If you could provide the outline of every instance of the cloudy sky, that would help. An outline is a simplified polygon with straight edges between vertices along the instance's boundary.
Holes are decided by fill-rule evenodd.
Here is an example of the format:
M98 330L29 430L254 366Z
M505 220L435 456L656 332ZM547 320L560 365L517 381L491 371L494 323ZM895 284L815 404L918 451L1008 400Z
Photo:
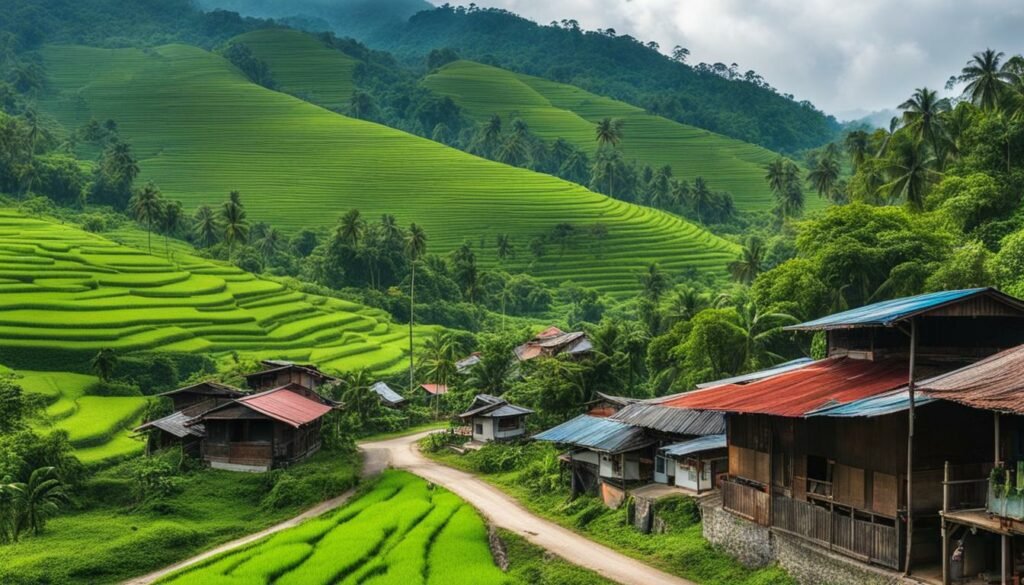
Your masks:
M542 23L574 17L586 29L613 27L619 34L630 34L644 41L655 40L665 49L680 44L691 50L691 61L738 63L742 71L753 68L779 90L810 101L831 114L894 108L916 87L926 85L940 90L949 76L957 72L972 53L990 46L1011 53L1024 53L1024 0L476 0L477 5L502 7Z

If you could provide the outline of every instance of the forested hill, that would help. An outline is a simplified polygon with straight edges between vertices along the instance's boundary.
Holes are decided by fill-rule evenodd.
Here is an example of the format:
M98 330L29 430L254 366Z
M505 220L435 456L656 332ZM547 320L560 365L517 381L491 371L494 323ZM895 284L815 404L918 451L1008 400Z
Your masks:
M362 40L373 47L388 50L405 59L419 58L438 48L454 48L461 57L581 87L591 92L626 101L660 115L779 151L788 152L818 146L833 139L839 127L835 120L806 103L795 102L758 83L727 79L712 72L702 72L670 58L630 36L615 36L607 31L583 31L571 21L545 27L509 12L496 9L468 9L445 7L418 13L401 26L381 29Z

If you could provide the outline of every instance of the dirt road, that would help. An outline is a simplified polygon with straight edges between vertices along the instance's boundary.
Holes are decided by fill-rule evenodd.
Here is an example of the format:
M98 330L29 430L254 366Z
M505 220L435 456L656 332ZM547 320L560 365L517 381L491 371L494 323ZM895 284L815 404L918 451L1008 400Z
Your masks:
M416 448L417 441L428 433L419 434L360 445L369 460L389 462L392 467L408 471L452 491L474 506L493 524L521 535L531 542L575 564L593 571L611 580L627 585L696 585L690 581L665 573L532 514L507 495L475 476L434 462L421 455Z

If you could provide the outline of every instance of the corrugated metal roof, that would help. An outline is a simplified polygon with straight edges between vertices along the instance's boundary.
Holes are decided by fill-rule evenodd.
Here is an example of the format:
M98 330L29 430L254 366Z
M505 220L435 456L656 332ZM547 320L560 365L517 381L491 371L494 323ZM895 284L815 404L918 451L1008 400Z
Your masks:
M680 457L696 453L719 449L723 449L727 447L727 440L725 434L716 434L702 437L669 445L661 448L659 452L664 455L670 457Z
M483 413L478 416L490 418L500 418L525 415L534 413L531 409L511 404L504 404L494 410Z
M199 383L158 394L158 396L171 396L182 393L190 393L220 396L236 397L244 395L243 391L237 388L211 380L207 380Z
M637 426L668 433L687 435L710 435L724 433L726 428L724 413L705 410L693 410L681 408L675 408L652 403L636 402L627 405L617 412L611 415L610 419Z
M996 354L970 365L919 383L918 388L931 397L956 402L980 409L1024 414L1024 344Z
M757 413L791 417L799 417L830 404L844 404L902 387L907 382L908 368L906 362L893 360L877 362L840 357L822 360L795 370L743 385L731 384L687 393L663 402L664 406L741 413Z
M420 385L425 391L433 395L440 395L447 394L448 390L447 385L441 384L429 383L425 383Z
M885 301L823 317L819 319L784 328L790 330L818 330L878 326L890 326L904 319L936 309L942 306L959 302L980 295L992 295L1019 308L1024 308L1021 301L991 288L974 288L968 289L936 292Z
M477 416L489 418L501 418L513 416L519 416L534 413L531 409L510 404L504 399L487 394L478 394L474 399L467 411L459 415L460 418L465 418Z
M286 388L278 388L241 398L234 401L262 414L295 427L299 427L314 421L325 415L332 410L332 407L308 398Z
M616 453L638 449L654 442L645 437L643 429L610 419L581 415L533 437L538 440L571 445L592 450Z
M758 380L789 371L801 368L814 362L811 358L798 358L766 369L751 373L699 384L695 385L699 389L708 388L728 384L739 384Z
M391 404L399 404L406 401L404 397L393 390L384 381L378 381L369 388L378 395L383 400Z
M474 352L456 362L456 368L459 373L464 373L479 363L481 362L482 356L480 352Z
M909 394L906 387L893 391L843 404L828 404L805 415L811 417L819 416L845 418L881 416L905 411L909 409ZM916 391L915 396L915 406L922 406L934 402L935 399Z
M134 432L140 432L154 428L162 430L180 438L190 435L200 437L205 434L204 426L200 424L186 425L195 417L189 416L182 411L177 411L167 416L148 422L134 429Z

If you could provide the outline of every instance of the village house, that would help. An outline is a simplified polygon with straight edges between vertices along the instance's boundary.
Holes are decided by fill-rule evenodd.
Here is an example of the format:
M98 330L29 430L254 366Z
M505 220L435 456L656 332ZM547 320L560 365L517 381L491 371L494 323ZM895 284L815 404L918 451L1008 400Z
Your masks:
M462 374L469 374L474 367L479 364L482 358L482 354L479 352L472 352L471 354L459 360L455 363L457 373Z
M595 392L595 398L584 405L587 414L591 416L600 417L606 417L611 416L626 406L640 400L636 398L616 396L600 392Z
M391 388L384 381L378 381L371 386L370 390L377 394L382 405L391 408L401 408L407 405L407 399Z
M291 384L295 384L314 391L325 385L338 383L338 379L322 372L314 365L304 365L282 360L264 360L260 363L265 369L245 375L246 382L250 389L257 392L277 388Z
M501 398L486 394L478 394L474 399L469 408L458 416L470 429L472 440L476 442L483 443L494 441L506 441L521 438L526 434L526 418L534 412L527 408L511 404Z
M244 392L239 389L213 381L205 381L157 395L169 398L172 402L174 412L169 415L146 423L134 429L135 433L149 432L151 436L146 448L162 449L180 443L185 451L194 455L199 454L199 443L204 434L203 425L194 425L190 426L186 424L201 414L218 406L243 396Z
M592 351L593 347L585 332L581 331L566 333L557 327L552 326L539 333L528 341L514 349L514 353L517 359L523 362L542 357L567 356L573 358L580 358L586 356Z
M706 509L704 531L711 541L737 551L746 561L771 562L779 550L822 550L891 570L941 580L943 540L940 536L945 478L976 478L992 466L993 415L917 391L918 384L1024 341L1024 302L989 288L928 294L879 303L792 327L796 330L825 331L829 356L821 360L796 364L750 379L715 385L668 399L664 406L727 413L728 472L721 485L721 510L766 531L735 528ZM980 495L960 487L957 498L976 501ZM827 567L832 557L823 556L805 566ZM867 573L856 574L842 582L865 582ZM741 541L735 538L736 531L748 530Z

